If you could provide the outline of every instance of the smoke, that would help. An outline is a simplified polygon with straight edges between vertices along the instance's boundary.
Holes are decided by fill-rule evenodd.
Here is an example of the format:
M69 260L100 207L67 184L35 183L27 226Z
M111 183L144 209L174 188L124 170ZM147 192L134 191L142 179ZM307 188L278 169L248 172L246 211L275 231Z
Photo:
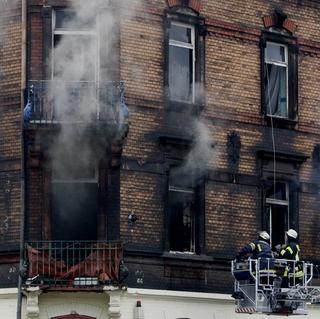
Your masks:
M209 128L209 124L202 119L194 117L192 124L190 128L193 133L193 142L191 148L186 157L182 165L178 170L178 174L184 176L190 181L188 182L196 185L200 182L203 176L205 176L209 168L214 166L214 163L217 156L217 152L214 146L214 142L211 135Z
M134 1L129 5L123 1L94 0L88 1L79 1L73 0L68 11L55 11L55 17L54 48L48 61L53 79L50 83L48 100L52 106L52 119L62 124L59 135L54 141L49 152L53 167L59 176L70 173L66 158L73 162L82 162L74 166L83 167L91 162L96 158L105 155L106 149L110 144L111 139L120 134L124 118L121 107L119 82L120 78L119 63L119 29L121 23L131 18L135 13L135 8L139 1ZM98 120L107 120L108 131L100 131L101 136L94 135L95 143L89 138L91 124L96 124ZM78 174L82 174L81 168ZM68 33L63 30L72 31Z

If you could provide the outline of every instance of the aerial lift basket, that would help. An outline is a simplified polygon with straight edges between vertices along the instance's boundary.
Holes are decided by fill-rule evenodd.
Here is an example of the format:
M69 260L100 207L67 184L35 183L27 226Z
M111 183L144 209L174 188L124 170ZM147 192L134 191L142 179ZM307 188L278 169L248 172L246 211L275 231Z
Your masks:
M260 259L249 259L246 261L232 261L232 274L234 278L234 291L233 296L236 301L236 313L256 313L284 315L304 315L308 314L307 303L319 303L320 299L320 287L315 287L309 286L313 277L313 264L310 263L276 259L258 258ZM303 276L297 276L297 269L303 270Z

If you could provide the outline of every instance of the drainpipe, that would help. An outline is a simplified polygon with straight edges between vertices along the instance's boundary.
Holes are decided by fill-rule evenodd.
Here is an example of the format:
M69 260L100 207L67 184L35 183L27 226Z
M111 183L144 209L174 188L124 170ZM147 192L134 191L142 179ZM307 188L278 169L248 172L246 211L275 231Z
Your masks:
M23 114L24 106L24 94L26 87L26 65L27 47L26 43L27 39L27 0L21 0L21 28L22 32L21 37L22 37L21 58L21 118L20 132L21 136L21 201L20 222L20 254L19 271L18 284L17 307L17 319L21 319L22 303L22 274L24 255L24 246L25 206L25 160L24 125L24 118Z

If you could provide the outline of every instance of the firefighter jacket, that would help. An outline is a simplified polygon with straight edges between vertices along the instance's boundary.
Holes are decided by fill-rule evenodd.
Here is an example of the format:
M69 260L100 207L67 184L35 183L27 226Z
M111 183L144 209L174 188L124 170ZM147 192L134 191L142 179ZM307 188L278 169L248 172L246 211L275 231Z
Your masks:
M239 253L237 257L238 258L248 254L252 254L252 258L254 259L263 258L273 258L273 254L270 245L266 242L262 240L257 240L253 242L252 242L244 247Z
M280 258L294 261L296 262L295 265L295 270L294 270L296 278L297 277L301 277L303 276L303 272L302 265L300 261L301 260L300 253L300 248L298 243L296 242L290 242L287 246L280 251ZM289 266L289 271L293 272L292 265L290 268Z

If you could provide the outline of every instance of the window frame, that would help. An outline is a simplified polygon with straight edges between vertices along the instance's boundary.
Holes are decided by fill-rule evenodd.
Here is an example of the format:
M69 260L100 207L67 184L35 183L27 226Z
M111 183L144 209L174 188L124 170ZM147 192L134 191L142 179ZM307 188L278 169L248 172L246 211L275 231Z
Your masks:
M168 225L169 229L169 252L172 253L180 253L195 254L196 252L196 243L195 245L196 239L196 230L195 232L196 216L195 207L192 207L190 208L191 214L191 224L190 245L190 250L186 251L174 250L170 249L171 244L170 239L170 235L171 237L170 230L171 226L172 225ZM196 200L196 196L195 189L193 188L182 187L172 186L169 183L168 192L168 206L169 204L169 200L171 191L172 192L188 194L192 194L194 201L195 202ZM170 215L168 219L169 224L170 224L170 219Z
M287 116L279 116L271 114L270 110L271 111L269 106L266 106L266 114L271 117L276 118L282 118L287 119L289 116L289 79L288 81L289 74L288 69L289 71L288 54L288 46L284 44L270 41L266 41L265 53L267 49L268 44L274 45L279 47L283 47L285 50L284 49L285 55L285 62L270 60L267 59L267 57L266 53L264 54L265 58L265 65L270 64L278 66L285 67L286 69L286 112ZM267 93L270 95L270 92Z
M191 30L191 43L184 42L170 39L170 32L169 30L168 45L170 50L170 46L178 47L187 49L192 50L192 91L192 95L191 99L187 100L178 100L172 99L169 95L169 99L174 102L185 103L190 103L194 104L195 102L195 87L196 79L195 81L196 69L195 71L196 63L196 53L195 32L195 26L192 24L188 24L177 21L172 21L170 26L174 25L186 28ZM170 73L169 67L170 63L169 61L168 66L168 73ZM169 86L169 80L168 83L168 88L170 91ZM168 60L170 59L168 55Z
M56 11L66 11L73 12L73 10L69 8L58 8L54 8L52 11L51 28L52 28L51 37L51 58L50 79L54 81L54 63L55 59L54 55L55 49L54 42L56 34L61 36L66 35L73 36L71 35L78 36L89 36L93 38L95 43L96 48L95 52L96 52L95 62L94 73L93 81L82 81L88 83L93 82L93 83L97 82L100 77L99 75L100 55L99 56L100 48L100 43L98 33L98 25L99 23L98 14L95 25L93 29L70 29L56 28Z
M260 70L261 72L260 76L261 88L261 113L267 125L271 125L271 117L273 120L273 125L277 127L286 128L295 128L295 126L298 122L298 94L299 96L298 87L298 64L299 48L297 44L297 38L284 32L286 31L281 32L278 30L263 30L261 34L260 43L260 54L261 66ZM287 52L288 66L287 70L288 74L287 78L288 106L288 117L280 117L268 115L265 97L265 92L266 88L264 84L265 64L265 51L267 42L271 42L280 45L287 46Z
M281 180L277 180L276 183L281 183L285 184L286 200L283 200L275 199L265 196L265 204L268 210L269 210L268 215L269 213L269 222L268 220L269 225L269 229L268 229L270 237L270 243L272 247L273 230L272 227L272 214L273 216L272 208L276 206L287 207L286 218L287 229L284 230L287 231L290 227L289 228L290 222L290 189L289 191L290 186L288 182Z
M171 158L166 158L166 168L165 199L164 212L163 235L164 233L163 242L163 249L164 253L168 253L172 256L181 256L185 255L189 257L204 254L206 254L205 239L205 177L204 177L197 181L197 185L173 186L174 188L179 189L185 189L192 190L194 193L194 253L186 252L178 252L176 255L176 252L170 251L170 239L169 224L170 220L169 207L169 191L171 183L170 182L170 172L171 172L182 164L182 160L179 160Z
M199 114L204 107L205 103L205 96L202 91L203 91L205 84L205 40L207 33L207 28L205 24L205 20L203 16L190 12L187 8L177 7L177 8L164 9L164 68L164 75L163 79L164 91L164 97L165 107L167 111L179 112L182 113L188 111L194 114ZM194 56L195 54L194 63L194 90L193 94L194 98L193 102L181 102L170 99L168 86L169 82L169 31L171 23L182 24L194 27Z

